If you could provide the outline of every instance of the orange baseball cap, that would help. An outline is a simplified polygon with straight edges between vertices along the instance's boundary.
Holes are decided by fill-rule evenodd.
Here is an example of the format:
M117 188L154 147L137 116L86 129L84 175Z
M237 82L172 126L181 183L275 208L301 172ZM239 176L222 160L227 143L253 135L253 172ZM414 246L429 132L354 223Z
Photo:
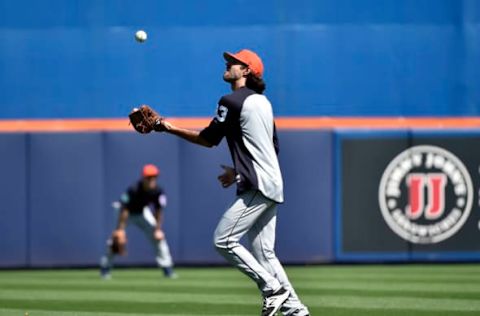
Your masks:
M143 177L151 177L158 176L159 174L159 170L155 165L151 164L147 164L143 167L143 171L142 173Z
M223 56L227 62L239 62L249 67L254 75L260 79L263 75L264 69L263 63L260 57L254 52L247 49L243 49L238 52L234 54L229 52L224 52Z

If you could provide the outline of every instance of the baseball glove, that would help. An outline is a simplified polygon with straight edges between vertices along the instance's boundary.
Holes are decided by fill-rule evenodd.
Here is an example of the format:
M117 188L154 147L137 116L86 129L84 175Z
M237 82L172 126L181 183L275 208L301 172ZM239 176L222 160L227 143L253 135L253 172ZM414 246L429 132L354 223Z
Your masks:
M124 230L115 230L112 235L111 239L109 241L109 245L112 253L118 255L125 255L126 253L126 246L127 242L126 235Z
M163 123L164 118L157 113L157 112L147 105L142 105L139 109L135 108L129 115L130 122L136 131L140 133L145 134L149 133L154 130L160 132L165 131L165 127Z

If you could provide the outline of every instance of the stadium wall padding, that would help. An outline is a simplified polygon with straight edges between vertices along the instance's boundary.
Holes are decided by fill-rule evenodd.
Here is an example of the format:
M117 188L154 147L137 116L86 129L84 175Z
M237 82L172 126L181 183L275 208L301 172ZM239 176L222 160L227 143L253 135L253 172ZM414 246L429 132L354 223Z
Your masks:
M30 134L28 165L29 214L30 242L30 264L37 266L49 265L53 263L61 265L71 265L91 259L98 250L98 240L102 238L101 230L102 226L102 213L98 211L104 198L103 153L100 133L71 134L50 133L46 134Z
M477 242L480 232L479 176L480 162L480 130L363 130L279 130L281 145L279 157L284 179L286 202L279 206L276 245L278 255L283 262L297 264L328 262L350 262L473 261L480 260L480 249ZM95 266L105 250L106 240L116 224L116 214L111 205L127 187L139 178L141 167L146 163L156 163L161 169L160 183L168 194L168 206L165 211L165 229L175 262L179 264L221 264L226 262L213 250L212 235L219 218L234 199L235 188L222 189L216 178L221 171L220 164L229 164L230 157L224 141L218 148L209 149L190 144L170 135L141 135L129 132L0 133L1 208L0 227L0 267L54 267ZM440 242L411 242L390 227L379 204L381 179L396 156L420 146L440 147L433 154L448 152L460 161L472 181L468 194L457 195L456 175L446 179L443 201L445 216L456 207L461 210L467 200L471 200L470 213L458 231ZM129 240L127 256L116 259L118 265L154 265L152 247L137 228L129 226L127 230ZM438 175L442 170L420 165L410 171L417 176ZM396 203L407 203L409 188L401 184L402 196ZM422 217L413 224L438 225ZM424 207L430 204L431 194L425 191ZM448 155L436 159L437 163L450 159ZM421 158L426 161L428 153Z
M95 118L124 117L132 107L142 103L151 104L167 116L210 116L220 96L228 92L228 87L221 81L224 68L223 52L251 48L263 57L266 68L267 93L271 99L277 115L288 116L480 116L480 40L480 3L475 0L393 0L253 1L233 0L228 2L187 0L174 2L149 0L101 1L90 0L74 1L50 0L46 3L30 0L0 1L0 119L33 118ZM143 44L135 43L134 34L137 29L146 29L149 39Z
M480 130L412 130L380 131L364 130L348 130L335 132L335 160L337 164L335 171L335 248L335 260L343 262L377 262L394 261L401 262L424 261L480 261L480 176Z
M161 169L160 183L168 194L168 206L165 211L165 230L175 262L179 264L210 264L225 263L224 259L214 251L212 240L215 226L223 212L235 198L235 188L222 189L216 178L221 172L220 164L230 164L231 159L225 144L212 149L196 146L169 135L141 135L130 132L95 132L79 133L0 133L1 208L0 227L0 267L68 267L97 265L106 247L106 240L116 224L116 215L111 205L129 185L139 179L141 167L146 163L156 163ZM294 263L332 261L332 242L331 155L332 133L328 131L281 132L281 148L280 161L284 172L286 202L278 207L277 242L278 255L282 261ZM129 226L127 232L129 241L127 257L118 257L117 265L154 265L153 250L143 234L137 228Z
M28 159L28 148L29 138L27 134L20 133L18 134L4 134L0 135L0 152L2 153L0 157L0 199L1 203L0 230L0 266L26 266L30 260L30 245L29 206L28 176L29 172L27 167Z

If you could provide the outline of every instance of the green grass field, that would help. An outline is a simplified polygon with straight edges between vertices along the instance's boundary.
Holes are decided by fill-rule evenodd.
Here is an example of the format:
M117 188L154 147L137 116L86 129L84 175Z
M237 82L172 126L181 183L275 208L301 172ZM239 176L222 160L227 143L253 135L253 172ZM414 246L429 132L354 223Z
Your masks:
M260 296L254 284L245 276L232 268L178 268L180 278L172 280L163 278L158 269L118 269L114 271L112 280L100 280L97 270L68 270L0 271L0 316L24 316L27 311L29 316L87 316L196 315L233 315L244 316L259 315L261 306ZM392 265L288 267L287 272L302 299L309 307L312 315L318 316L325 315L370 315L480 315L480 265Z

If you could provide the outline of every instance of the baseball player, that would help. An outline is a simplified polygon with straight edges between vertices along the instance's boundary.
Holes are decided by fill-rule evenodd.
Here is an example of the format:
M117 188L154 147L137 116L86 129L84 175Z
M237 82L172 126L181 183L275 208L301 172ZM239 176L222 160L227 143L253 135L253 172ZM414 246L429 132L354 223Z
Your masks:
M225 136L227 140L233 161L233 167L222 166L223 172L218 178L222 186L226 188L236 182L237 196L233 203L226 211L218 224L214 234L214 243L217 250L232 264L255 281L264 299L261 316L273 316L279 309L284 315L295 316L310 315L307 307L302 304L289 281L285 272L274 251L277 204L283 203L283 181L277 157L278 145L271 103L263 94L266 85L262 79L264 69L262 61L257 54L245 49L235 53L224 53L226 68L222 79L230 84L233 92L222 97L218 104L216 117L212 119L209 126L200 131L179 128L161 117L155 120L155 130L168 132L193 143L208 147L217 146ZM239 242L243 235L248 235L251 252Z
M122 194L119 202L114 203L114 207L119 211L118 222L112 236L107 242L107 253L101 258L100 265L100 270L102 278L107 279L111 278L111 270L113 266L113 261L115 254L124 255L127 241L125 231L128 222L132 222L143 231L154 247L156 254L156 262L163 270L165 277L172 278L177 277L173 269L173 263L167 242L162 227L162 214L167 203L167 199L161 187L158 186L157 179L159 175L159 170L154 164L148 164L143 167L141 179L128 188L126 192Z

